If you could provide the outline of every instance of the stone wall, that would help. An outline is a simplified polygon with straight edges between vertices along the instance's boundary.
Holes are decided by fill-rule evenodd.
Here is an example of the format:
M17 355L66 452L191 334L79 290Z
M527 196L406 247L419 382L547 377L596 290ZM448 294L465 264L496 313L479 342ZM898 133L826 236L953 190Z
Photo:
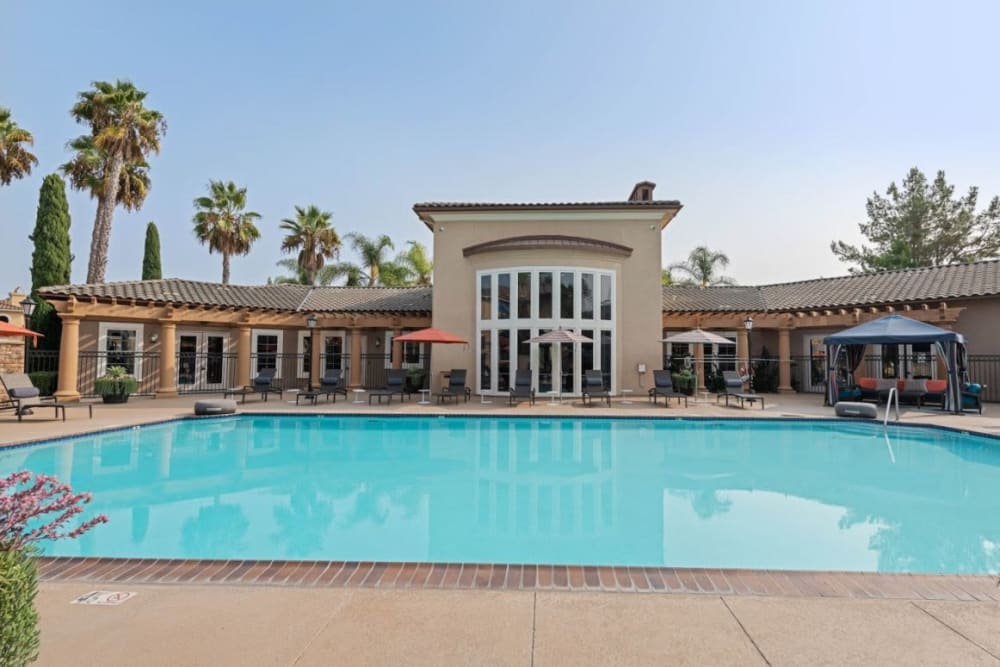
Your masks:
M5 373L23 371L24 363L24 338L9 338L5 337L0 339L0 372ZM7 394L0 385L0 401L7 400Z

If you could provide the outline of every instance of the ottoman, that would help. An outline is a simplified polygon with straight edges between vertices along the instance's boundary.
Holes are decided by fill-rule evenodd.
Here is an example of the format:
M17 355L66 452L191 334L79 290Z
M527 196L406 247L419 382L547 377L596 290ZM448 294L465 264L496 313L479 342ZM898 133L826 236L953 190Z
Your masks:
M199 416L228 414L234 414L236 411L236 401L228 399L203 399L195 401L194 406L194 413Z
M877 419L877 406L867 403L844 401L839 401L834 406L836 416L843 417Z

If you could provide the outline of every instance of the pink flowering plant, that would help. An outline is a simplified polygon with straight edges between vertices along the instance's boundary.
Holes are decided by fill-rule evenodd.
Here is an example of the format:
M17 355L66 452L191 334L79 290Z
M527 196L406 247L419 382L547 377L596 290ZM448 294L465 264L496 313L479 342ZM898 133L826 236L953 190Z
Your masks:
M83 511L92 498L91 493L74 493L71 488L53 476L40 474L35 475L28 471L19 471L0 480L0 551L21 549L43 540L55 540L65 538L76 538L98 525L107 522L107 515L101 514L71 528L68 524Z

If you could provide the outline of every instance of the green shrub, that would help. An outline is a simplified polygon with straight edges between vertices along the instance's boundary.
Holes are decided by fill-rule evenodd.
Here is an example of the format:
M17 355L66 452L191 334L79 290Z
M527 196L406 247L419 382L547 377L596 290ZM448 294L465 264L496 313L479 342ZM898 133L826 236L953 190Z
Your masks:
M110 395L133 394L138 390L138 384L136 378L128 374L125 368L120 366L112 366L107 369L106 373L95 381L95 393L99 395Z
M706 366L705 381L706 389L712 393L719 393L725 390L725 382L723 372L715 365L714 364Z
M58 375L57 371L36 371L28 374L32 383L40 392L41 396L49 396L53 394L57 387L57 383Z
M680 392L690 396L694 394L697 383L697 376L689 370L685 370L678 373L671 374L671 378L675 389Z
M37 571L29 549L19 549L5 550L0 549L0 665L7 667L21 667L37 660L39 645L38 616L33 603L37 592Z
M753 363L753 391L760 393L772 393L776 392L779 384L779 373L778 362L769 353L765 346L762 350L760 358Z

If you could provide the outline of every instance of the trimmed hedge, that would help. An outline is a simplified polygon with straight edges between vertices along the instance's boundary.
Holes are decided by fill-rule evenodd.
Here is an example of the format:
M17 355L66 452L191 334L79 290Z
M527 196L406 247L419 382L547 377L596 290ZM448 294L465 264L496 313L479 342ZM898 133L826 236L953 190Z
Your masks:
M39 647L38 616L34 606L37 589L37 573L35 564L29 553L24 550L0 550L0 665L7 667L24 667L37 659Z
M42 396L49 396L53 394L57 387L58 374L57 371L36 371L28 374L31 381L36 388L38 388Z

